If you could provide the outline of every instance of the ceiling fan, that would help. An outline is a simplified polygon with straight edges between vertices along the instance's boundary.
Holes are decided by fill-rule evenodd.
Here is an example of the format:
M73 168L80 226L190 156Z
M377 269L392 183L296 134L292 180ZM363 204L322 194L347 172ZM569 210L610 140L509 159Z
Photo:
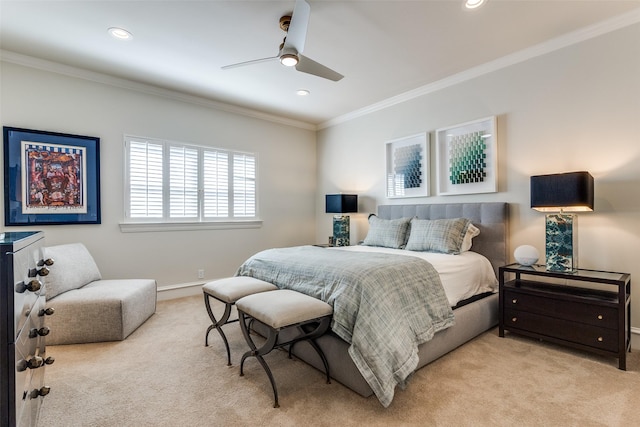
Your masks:
M310 5L304 0L296 0L295 6L291 15L282 16L279 21L280 27L286 34L277 56L270 57L252 60L234 64L223 66L222 69L228 69L275 60L279 60L284 65L289 67L294 66L298 71L334 81L338 81L343 78L343 75L307 57L302 55L305 43L310 13Z

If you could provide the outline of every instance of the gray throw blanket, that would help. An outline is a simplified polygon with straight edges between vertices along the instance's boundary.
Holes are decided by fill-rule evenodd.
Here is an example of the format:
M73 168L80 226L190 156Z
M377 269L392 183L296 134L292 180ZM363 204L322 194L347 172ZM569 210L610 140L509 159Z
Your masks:
M418 345L431 339L435 333L454 324L454 318L438 274L430 263L419 258L377 253L361 253L328 249L309 246L273 249L261 252L248 259L238 270L237 275L254 277L274 284L282 289L291 289L320 299L333 306L332 330L350 345L348 353L384 407L388 407L393 398L395 386L404 387L407 379L418 364Z

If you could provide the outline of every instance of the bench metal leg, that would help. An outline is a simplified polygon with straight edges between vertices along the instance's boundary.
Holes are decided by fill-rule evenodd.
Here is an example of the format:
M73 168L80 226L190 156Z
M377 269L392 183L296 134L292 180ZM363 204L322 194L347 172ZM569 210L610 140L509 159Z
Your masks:
M255 356L267 374L273 390L274 396L274 408L279 408L278 395L275 380L268 365L262 356L266 355L274 349L289 346L289 357L291 357L292 347L298 342L304 340L309 342L321 358L324 366L327 379L327 384L330 384L330 374L328 362L324 354L315 341L315 339L325 333L329 328L331 321L331 317L327 316L319 319L313 319L305 323L296 325L301 334L287 342L278 343L278 339L279 331L266 325L269 331L266 341L259 349L255 344L250 335L250 328L252 323L255 319L238 309L239 320L242 332L251 350L244 353L241 360L240 369L240 376L244 376L243 368L245 360L251 356Z
M210 298L213 298L210 294L204 293L205 306L212 323L208 328L206 332L205 339L205 346L208 346L208 340L209 334L214 328L218 331L223 340L226 349L228 362L227 366L231 366L231 362L230 349L227 339L222 329L222 325L236 321L237 320L228 321L231 313L232 305L233 304L225 303L225 309L223 314L219 320L216 319L214 315L211 307Z
M252 339L249 332L249 327L247 324L247 317L243 312L239 311L240 324L242 332L250 348L250 350L244 353L241 360L240 369L240 376L244 376L243 368L245 360L251 356L255 356L267 374L273 390L274 396L274 408L279 408L278 397L275 380L268 365L262 356L269 353L274 347L277 341L278 333L275 329L269 328L269 335L266 342L258 349ZM253 319L250 320L252 323Z
M327 332L331 322L331 317L323 317L318 323L315 328L311 329L308 328L309 324L302 325L298 326L304 336L297 340L293 341L289 347L289 358L291 358L293 346L298 342L304 340L308 342L314 349L321 359L324 366L327 380L326 383L331 385L329 366L328 362L323 352L314 340Z

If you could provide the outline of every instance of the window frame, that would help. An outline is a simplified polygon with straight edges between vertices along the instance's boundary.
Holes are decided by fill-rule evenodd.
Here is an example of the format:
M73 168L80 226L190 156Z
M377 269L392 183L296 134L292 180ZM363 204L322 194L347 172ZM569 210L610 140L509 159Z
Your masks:
M263 224L259 216L258 154L253 152L234 150L210 146L199 145L164 139L153 138L124 134L124 199L123 220L120 224L121 232L170 231L176 231L202 229L258 228ZM162 145L162 217L131 217L131 185L130 143L136 141L154 144ZM172 147L178 147L197 150L197 216L187 217L171 217L170 183L171 173L170 165L171 161L170 152ZM227 203L228 217L205 217L204 199L205 195L204 182L204 152L221 152L227 155L228 198ZM255 211L254 216L234 216L234 159L236 155L249 156L253 157L254 175L253 179L254 189Z

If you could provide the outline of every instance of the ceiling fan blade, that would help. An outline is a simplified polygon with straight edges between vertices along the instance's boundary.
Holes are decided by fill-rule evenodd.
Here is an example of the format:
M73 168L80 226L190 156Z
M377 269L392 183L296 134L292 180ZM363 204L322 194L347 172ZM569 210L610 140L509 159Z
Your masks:
M303 72L334 81L340 81L344 76L329 68L309 58L299 54L299 62L295 67L297 71Z
M279 59L278 55L273 57L270 57L252 60L223 66L220 68L224 70L250 65L251 65L259 63L266 62Z
M292 47L299 55L303 52L305 44L308 24L310 15L310 5L304 0L296 0L289 27L285 41L283 50L288 50Z

